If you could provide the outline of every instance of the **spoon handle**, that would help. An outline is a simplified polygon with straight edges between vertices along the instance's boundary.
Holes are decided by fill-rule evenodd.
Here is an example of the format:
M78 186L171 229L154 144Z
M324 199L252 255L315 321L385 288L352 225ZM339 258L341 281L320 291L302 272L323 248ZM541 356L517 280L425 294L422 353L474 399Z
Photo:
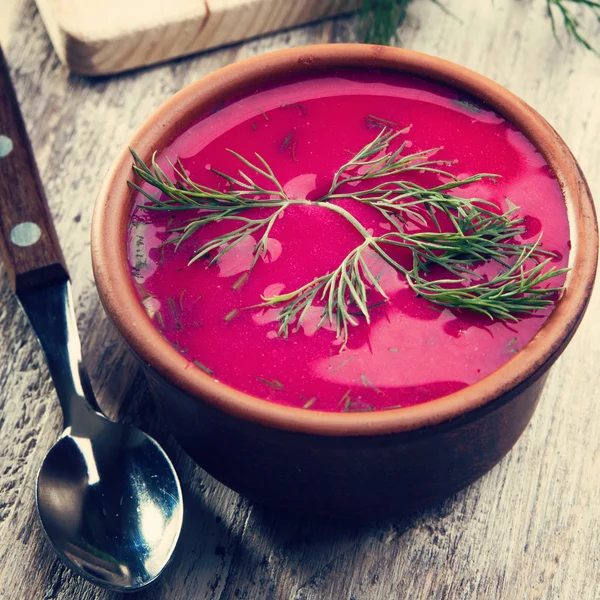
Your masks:
M65 426L87 423L95 417L91 414L99 410L81 360L81 350L73 307L69 277L25 127L3 54L0 47L0 251L14 290L37 336L46 357L50 373L55 385L64 415Z
M50 213L29 140L1 47L0 48L0 252L14 290L19 297L24 293L68 280L69 276Z

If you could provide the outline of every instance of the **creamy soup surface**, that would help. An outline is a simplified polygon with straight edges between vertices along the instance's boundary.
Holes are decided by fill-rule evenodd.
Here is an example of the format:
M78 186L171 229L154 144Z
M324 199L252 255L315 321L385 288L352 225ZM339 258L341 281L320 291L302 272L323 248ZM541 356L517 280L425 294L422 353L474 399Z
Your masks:
M209 224L176 248L175 244L162 244L174 236L172 230L194 218L194 211L167 212L144 209L149 200L137 193L133 206L127 244L132 277L145 310L164 337L189 361L189 367L202 369L215 379L248 394L285 405L321 411L366 411L412 406L452 393L485 377L514 356L536 334L551 311L551 307L515 322L504 322L466 311L443 308L415 295L405 277L369 250L365 256L389 300L373 303L369 325L358 310L345 347L329 322L317 330L323 304L312 305L298 331L293 325L287 338L278 334L281 306L251 308L267 297L291 291L337 268L346 255L364 240L345 218L314 204L288 206L269 232L267 252L249 272L259 234L248 237L209 267L211 255L187 265L201 244L240 225L229 221ZM338 169L381 132L410 128L396 137L389 147L394 150L406 141L405 154L441 147L434 158L456 162L442 167L459 178L487 172L500 175L453 190L457 196L493 201L501 212L515 204L527 230L515 242L533 242L542 234L543 248L556 253L551 266L567 266L570 243L566 209L559 184L542 156L514 126L485 106L449 88L411 76L382 72L343 71L310 78L291 80L231 101L181 133L156 159L168 176L175 177L169 163L180 160L189 177L200 184L225 191L228 183L213 170L237 176L240 168L250 172L228 149L254 160L256 152L269 164L289 199L316 200L326 194ZM351 213L374 235L389 231L390 225L375 209L347 197L333 201ZM427 188L445 181L436 173L415 171L405 177ZM395 257L409 269L411 261L409 252L396 252ZM272 208L257 208L246 216L272 215ZM348 184L340 189L349 194L358 187ZM561 285L565 279L557 277L550 285ZM491 265L475 266L484 273ZM145 184L149 194L157 191Z

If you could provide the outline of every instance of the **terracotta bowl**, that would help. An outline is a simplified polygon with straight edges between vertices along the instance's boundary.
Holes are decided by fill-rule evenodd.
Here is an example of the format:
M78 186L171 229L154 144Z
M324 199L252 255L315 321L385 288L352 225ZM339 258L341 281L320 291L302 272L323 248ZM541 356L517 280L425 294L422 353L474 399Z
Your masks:
M351 66L384 68L426 77L450 85L481 100L520 129L541 152L562 186L570 220L572 247L566 290L542 329L512 360L479 382L451 395L417 406L382 412L331 414L286 407L244 394L212 379L198 369L185 369L188 362L161 337L140 305L131 282L126 257L126 232L132 196L126 181L132 177L132 161L126 146L116 158L101 188L95 209L92 237L93 268L101 301L121 335L142 362L153 393L168 419L177 439L195 461L224 484L256 501L288 509L344 517L376 517L404 513L437 502L482 476L511 449L534 413L548 370L572 337L584 314L595 275L598 247L597 224L589 189L571 152L550 125L530 107L501 86L465 68L440 59L413 52L386 47L337 44L290 49L264 55L222 68L176 94L145 121L128 142L146 161L195 120L230 98L290 74L309 74L325 69Z

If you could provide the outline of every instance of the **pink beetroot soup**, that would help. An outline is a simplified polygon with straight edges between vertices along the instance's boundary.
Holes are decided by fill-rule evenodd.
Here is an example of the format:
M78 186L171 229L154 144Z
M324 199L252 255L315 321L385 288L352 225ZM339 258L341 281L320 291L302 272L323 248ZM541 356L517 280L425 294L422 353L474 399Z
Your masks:
M492 373L531 340L551 311L551 307L514 323L505 323L472 313L441 308L415 295L401 275L381 261L377 269L389 301L371 310L371 325L359 316L360 324L351 328L345 349L329 325L315 331L321 308L314 307L298 331L292 326L288 338L277 336L279 308L250 308L268 296L292 290L338 267L342 259L363 240L344 218L315 206L290 206L276 222L269 236L268 254L247 274L257 236L233 248L213 267L203 258L188 266L189 259L202 243L234 227L226 222L208 225L176 249L173 244L160 245L174 234L167 231L193 217L193 212L156 212L141 207L149 202L138 193L131 214L128 242L129 263L140 299L157 330L189 361L188 368L200 368L216 380L247 393L280 404L322 411L358 411L413 406L459 390ZM315 200L328 191L334 172L378 133L384 120L411 129L394 142L408 141L407 153L441 147L435 158L458 161L446 169L461 177L491 172L502 176L494 182L488 179L455 191L456 195L489 199L506 211L505 198L519 207L528 231L518 241L532 242L543 232L543 248L555 252L554 267L567 266L570 242L566 208L558 182L539 152L514 126L489 109L453 90L416 77L384 72L346 71L293 80L233 100L191 126L159 154L158 163L172 176L167 160L180 160L193 181L225 190L225 183L211 169L235 175L242 164L226 150L230 148L252 160L256 151L268 162L290 198ZM354 214L367 228L380 235L389 227L374 209L343 198L336 202ZM440 176L415 172L413 181L437 185ZM556 277L550 284L561 285L565 279Z

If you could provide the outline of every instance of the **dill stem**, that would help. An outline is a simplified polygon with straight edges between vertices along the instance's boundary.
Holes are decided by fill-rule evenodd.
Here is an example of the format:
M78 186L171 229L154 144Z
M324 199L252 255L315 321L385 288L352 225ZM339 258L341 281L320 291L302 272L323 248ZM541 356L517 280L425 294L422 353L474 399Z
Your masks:
M365 239L372 239L371 234L367 230L350 212L343 208L335 204L327 202L322 202L318 203L308 202L309 204L319 206L336 213L342 216L350 223L355 227L355 229L361 233Z

